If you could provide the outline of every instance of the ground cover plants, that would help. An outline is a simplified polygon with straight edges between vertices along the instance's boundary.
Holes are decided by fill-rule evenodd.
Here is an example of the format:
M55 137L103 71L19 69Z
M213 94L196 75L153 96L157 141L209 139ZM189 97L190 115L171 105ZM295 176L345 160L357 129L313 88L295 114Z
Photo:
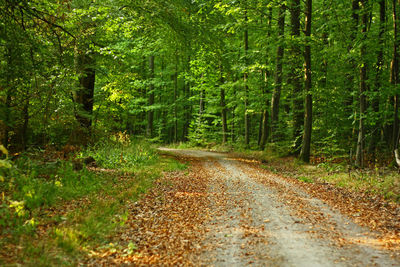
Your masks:
M117 134L110 139L101 141L95 145L74 153L67 158L60 158L60 153L48 150L27 152L16 156L15 160L2 161L1 174L0 239L1 252L0 257L0 265L17 264L47 266L74 265L94 247L106 245L111 234L124 225L128 215L125 203L135 201L152 186L163 170L170 171L184 168L184 165L173 160L159 157L153 146L142 140L131 140L127 135ZM90 157L94 158L90 164L85 165L84 159Z

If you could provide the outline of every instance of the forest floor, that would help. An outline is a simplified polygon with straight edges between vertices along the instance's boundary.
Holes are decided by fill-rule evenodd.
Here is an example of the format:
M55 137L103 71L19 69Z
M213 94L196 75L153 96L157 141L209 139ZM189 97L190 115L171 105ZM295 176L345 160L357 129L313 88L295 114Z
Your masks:
M400 205L377 198L360 197L355 193L324 183L309 183L292 178L282 176L260 167L260 162L236 157L228 154L198 151L169 149L163 148L161 153L178 158L181 162L188 162L190 167L183 171L167 172L141 200L128 204L129 213L124 227L112 237L112 242L107 246L101 246L90 251L87 258L81 263L87 265L159 265L270 266L400 266Z

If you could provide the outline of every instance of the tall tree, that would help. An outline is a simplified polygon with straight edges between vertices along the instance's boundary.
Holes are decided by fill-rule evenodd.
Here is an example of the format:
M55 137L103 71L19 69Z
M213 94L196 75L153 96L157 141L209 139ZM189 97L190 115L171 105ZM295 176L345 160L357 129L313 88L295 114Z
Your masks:
M359 126L357 143L356 158L355 166L364 167L364 161L365 127L366 106L367 78L367 63L366 56L367 48L366 44L368 24L369 19L368 0L361 0L362 20L362 37L363 41L361 45L360 55L362 62L360 69L359 109Z
M393 16L393 29L394 33L393 52L391 64L391 70L390 83L394 86L395 90L395 94L393 98L393 109L394 113L393 122L392 145L392 148L397 149L398 145L399 125L398 111L400 102L399 99L399 95L396 88L399 83L399 69L400 37L399 26L400 28L399 21L399 12L398 8L399 4L397 0L392 0Z
M377 118L374 122L374 128L371 134L371 139L368 151L372 154L374 159L377 146L381 133L382 123L381 119L379 115L380 107L380 103L379 94L382 89L382 78L384 62L384 39L386 23L386 0L379 0L379 24L378 47L378 52L376 65L375 70L376 71L374 87L375 95L372 102L372 108Z
M155 101L154 84L154 80L155 66L154 64L155 58L154 54L149 57L149 67L150 73L149 77L150 79L150 83L148 95L148 105L149 107L147 121L147 128L146 133L147 137L148 137L152 138L154 134L154 125L153 127L154 121L154 113L153 106Z
M311 67L311 50L310 39L311 35L312 15L312 0L306 0L305 19L305 30L306 42L304 54L305 60L304 67L305 79L305 83L304 87L306 96L305 97L305 111L304 130L302 142L302 147L300 157L304 162L309 162L310 158L311 133L312 131L312 95L311 90L312 86Z
M286 6L283 2L279 7L278 20L278 31L277 35L278 45L276 51L276 55L275 78L275 85L273 91L271 102L271 132L270 136L273 141L276 137L276 132L278 127L279 117L279 106L280 102L283 76L283 63L282 63L284 55L284 42L285 20Z
M220 66L220 102L221 110L222 130L222 142L224 145L227 141L228 130L227 123L227 111L225 95L226 95L225 92L224 86L225 80L223 75L222 64Z
M302 134L302 130L304 122L304 112L303 91L301 74L302 72L301 68L302 62L301 64L302 52L300 42L300 15L301 11L300 0L290 0L288 5L291 16L291 20L290 27L291 31L290 52L290 58L289 60L290 64L290 68L288 82L291 86L293 103L293 138L294 142L293 153L295 154L299 154L301 148Z
M246 70L245 70L243 75L244 85L244 118L245 138L245 145L248 146L250 142L250 124L248 110L248 95L249 91L248 82L248 52L249 48L248 27L247 0L245 1L244 12L244 19L245 23L244 28L245 26L244 33L244 52L245 66Z

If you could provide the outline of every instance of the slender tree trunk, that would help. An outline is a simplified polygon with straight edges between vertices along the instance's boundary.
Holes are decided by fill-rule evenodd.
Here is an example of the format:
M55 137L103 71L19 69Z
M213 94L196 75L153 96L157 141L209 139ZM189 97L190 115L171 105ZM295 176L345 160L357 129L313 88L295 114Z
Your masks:
M235 126L236 113L235 115L236 108L236 104L234 104L233 108L232 106L232 111L231 128L231 141L233 144L236 140L235 131L236 124ZM234 85L233 90L233 102L236 103L237 95L236 88ZM235 82L237 82L238 78L235 76L233 76L234 83Z
M149 77L151 81L150 82L150 87L148 93L148 105L150 109L148 110L147 123L147 128L146 133L147 137L152 138L154 135L154 128L153 124L154 120L154 110L152 109L155 101L154 86L154 79L155 67L154 63L155 59L154 55L149 56L149 69L150 73Z
M5 147L7 148L9 144L9 132L11 128L10 126L11 108L11 99L12 101L10 90L11 92L10 88L7 92L6 100L5 105L5 118L4 125L5 123L4 130L4 140L2 140ZM10 83L9 84L10 86Z
M293 153L297 155L300 152L302 139L302 128L304 124L304 105L302 93L301 60L302 54L301 47L299 43L300 35L300 13L301 9L300 4L300 0L289 0L290 5L289 8L291 16L291 32L292 40L290 50L291 57L289 77L288 81L291 86L293 99L293 138L295 143L293 149Z
M272 96L271 103L271 133L270 135L272 140L275 140L277 138L276 133L278 127L279 117L279 108L282 85L283 67L282 61L284 56L284 40L285 18L285 14L286 6L281 3L278 16L278 42L279 42L276 53L275 81L275 85Z
M348 92L344 102L345 108L348 114L346 115L350 116L350 115L353 111L352 106L353 102L353 98L354 84L353 86L354 80L354 75L353 71L358 68L354 58L351 58L350 61L351 70L346 74L347 82L347 90ZM357 30L359 22L359 0L353 0L352 3L352 28L353 28L350 32L349 39L349 43L347 47L347 51L350 53L354 46L355 41L357 33Z
M1 139L2 144L7 148L8 148L9 142L9 133L11 129L10 125L12 97L11 93L13 90L12 91L13 81L13 51L12 47L8 46L6 52L7 50L6 56L7 60L6 71L6 83L8 87L6 91L5 107L4 122L3 139L2 141Z
M185 92L184 91L185 98L185 102L184 106L185 111L184 112L185 116L183 128L183 140L186 141L188 140L189 129L191 117L191 108L192 106L190 102L191 91L191 87L189 81L185 81L185 86L184 84ZM186 68L189 73L190 69L190 55L187 60L187 63Z
M380 0L379 4L380 10L380 23L379 40L378 45L379 43L379 50L377 58L376 68L375 87L376 96L373 100L372 104L372 108L375 114L379 114L379 93L381 90L382 69L384 60L384 39L386 19L386 0ZM369 146L369 151L373 156L374 160L376 155L375 154L377 146L380 136L380 131L382 124L379 118L377 122L376 120L375 128L372 133L371 142Z
M268 83L271 75L271 71L266 70L261 73L264 80L264 87L262 91L263 98L265 103L265 107L263 108L260 120L259 138L258 143L260 150L264 150L271 131L269 123L270 113L269 115L270 104L270 100L267 95L268 89ZM270 40L272 28L272 6L268 10L268 14L267 19L268 23L267 40ZM266 65L270 64L271 58L267 51L266 58Z
M24 122L22 128L21 137L22 135L22 148L24 151L27 147L28 141L28 131L29 117L30 119L29 112L30 100L29 96L27 96L25 102L25 104L23 110L23 114Z
M245 92L244 101L245 115L244 113L245 134L245 143L246 147L249 146L250 139L249 137L250 133L250 129L249 116L247 111L248 107L248 89L249 91L248 84L248 73L247 69L246 69L243 76L244 80L244 86ZM247 24L248 20L247 13L247 5L245 8L245 22L244 41L245 61L245 68L247 68L248 64L248 52L249 48L248 35L248 29Z
M173 108L174 116L174 122L173 139L175 143L178 141L178 120L177 115L178 117L177 110L178 102L177 104L178 84L178 57L176 56L175 68L174 77L174 110Z
M227 142L228 129L227 126L227 112L225 100L225 90L223 89L222 88L220 92L221 102L221 107L222 125L222 142L225 143Z
M196 132L198 132L203 126L204 121L203 117L205 109L205 97L206 93L205 89L202 89L200 92L199 107L198 120ZM202 80L204 79L204 75L203 73L201 78Z
M310 42L309 38L311 37L312 13L312 0L306 0L306 8L305 13L306 17L305 24L305 30L306 42L304 55L305 59L305 71L304 69L305 77L305 95L306 93L305 102L305 117L303 138L302 143L302 147L300 155L301 160L305 162L309 162L310 158L311 132L312 134L312 97L311 90L312 86L311 67L311 49Z
M258 143L260 150L264 150L269 136L268 136L270 132L269 120L270 116L269 111L268 113L270 107L269 98L265 96L264 96L265 100L265 108L264 108L260 118L259 141ZM263 96L267 93L268 83L268 75L267 71L266 71L262 73L264 77L264 88L262 91Z
M364 126L366 107L366 103L367 81L367 62L365 58L367 54L365 41L367 32L369 15L368 17L368 7L367 9L368 0L361 0L362 14L362 35L363 41L361 45L361 56L362 64L360 68L360 81L359 102L360 110L359 127L357 145L356 156L356 160L355 164L359 167L364 167L364 157L363 159L364 150L365 124Z
M353 109L353 102L355 102L354 92L355 90L354 79L355 81L355 73L354 71L358 69L357 63L354 57L350 56L349 63L350 68L346 75L346 93L343 100L344 110L345 113L344 118L350 118L355 112ZM349 35L349 42L347 46L347 50L350 55L353 49L355 44L358 31L359 17L359 0L352 0L351 4L352 14L352 23ZM348 130L344 134L348 139L348 143L349 147L353 148L352 143L353 145L354 136L356 131L355 128L355 124L352 124L350 119L347 119L348 125L347 123Z
M267 70L261 72L262 79L264 79L264 86L262 90L262 94L264 101L265 105L262 111L260 119L260 124L258 141L258 145L260 150L264 150L268 139L271 131L269 123L269 116L270 116L268 111L271 107L270 106L270 100L266 94L268 91L268 84L271 73ZM270 40L271 36L272 16L272 6L268 10L268 14L267 18L268 24L267 36L267 40ZM266 62L265 66L268 66L271 60L268 51L265 56Z
M265 123L265 125L268 129L268 117L265 119L264 115L268 116L268 112L267 114L266 109L264 109L260 115L259 118L258 136L257 141L257 145L260 147L263 136L262 137L264 130L263 132L264 125L264 121Z
M220 103L221 109L222 129L222 142L224 145L227 141L228 128L227 127L227 111L225 99L225 91L223 87L222 87L224 84L225 83L223 75L222 66L220 68L220 86L221 84L220 93Z
M265 107L260 117L259 139L258 143L260 150L264 150L266 144L269 137L270 129L269 121L270 115L268 111L269 111L270 105L269 98L265 96L267 92L268 88L268 81L269 73L266 71L261 73L264 79L264 87L262 91L263 98L265 99Z
M397 87L399 80L399 56L400 42L399 27L398 0L392 0L393 10L393 20L394 34L393 55L391 65L391 72L390 81L394 87ZM399 95L396 93L393 99L394 118L393 121L392 145L392 149L397 149L399 141L398 139L399 131L399 120L398 116L399 100Z
M264 150L267 142L270 129L268 122L269 114L268 110L267 108L263 110L263 113L261 117L262 118L260 127L263 127L262 130L259 146L260 148L260 150Z

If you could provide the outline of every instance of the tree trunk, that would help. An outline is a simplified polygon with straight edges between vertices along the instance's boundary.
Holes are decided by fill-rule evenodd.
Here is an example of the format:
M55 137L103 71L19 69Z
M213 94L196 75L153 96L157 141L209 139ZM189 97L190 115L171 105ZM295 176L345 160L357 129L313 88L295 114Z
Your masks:
M259 139L258 143L260 150L264 150L271 131L269 123L270 113L269 115L270 104L270 100L266 94L268 91L268 84L270 76L272 76L270 71L266 70L261 73L264 80L264 89L262 90L263 98L265 102L265 106L262 112L260 120L260 126ZM267 39L270 40L272 28L272 6L268 10L268 16L267 18L268 22L268 26ZM266 65L270 65L269 64L271 60L269 55L267 51L266 58Z
M245 91L244 102L245 115L244 113L245 139L245 143L246 147L248 147L250 142L249 133L250 129L248 111L247 113L248 103L248 90L249 90L247 82L248 82L248 73L247 69L246 69L243 76L244 80L244 87ZM248 51L249 47L248 38L248 31L247 24L248 20L247 13L247 5L245 8L245 22L244 41L245 61L245 68L247 68L248 64Z
M84 139L78 140L85 144L88 140L90 133L90 129L92 122L93 105L94 97L95 75L95 59L93 53L88 52L88 48L86 44L75 48L75 57L76 71L78 78L79 83L77 90L74 91L73 96L74 101L77 105L76 106L75 115L77 120L84 129L86 136L80 136Z
M9 133L11 129L10 124L11 113L11 109L12 95L11 95L13 83L13 58L13 50L11 46L7 46L6 53L7 62L6 69L6 83L8 87L6 91L5 107L4 122L3 120L4 126L3 132L2 134L3 140L0 140L5 147L8 148L9 142Z
M173 134L174 132L173 139L175 143L178 141L178 127L177 108L178 102L177 104L178 90L178 57L176 57L175 67L174 78L174 110L173 108L174 116L174 129Z
M276 53L275 83L275 85L272 96L271 103L271 123L270 121L271 127L270 126L271 132L270 136L273 141L278 137L276 132L278 127L279 117L279 110L280 98L282 85L282 81L283 71L282 73L283 66L282 62L284 54L284 40L285 18L285 14L286 6L281 3L278 16L278 42L279 42Z
M368 11L367 4L368 0L361 0L362 14L362 31L363 37L362 35L363 40L361 46L361 60L363 61L360 68L360 82L359 101L360 111L359 126L357 146L356 155L356 160L355 164L359 167L364 167L364 157L363 159L364 150L365 124L364 126L366 107L367 77L367 61L365 60L366 56L366 46L365 41L367 32L368 24Z
M201 129L203 126L204 121L203 118L204 113L205 109L205 97L206 93L205 89L202 89L200 92L199 106L199 110L198 123L196 131ZM202 75L202 79L203 81L203 76L205 75Z
M148 93L148 106L149 106L147 122L147 127L146 134L148 138L152 138L154 135L154 128L153 124L154 118L154 110L152 109L154 104L155 99L154 88L154 77L155 69L154 62L155 58L152 54L149 59L149 69L150 73L149 77L150 81L150 87Z
M21 134L22 140L22 149L25 150L26 150L28 142L28 130L29 118L29 113L30 99L28 94L27 94L23 111L24 122L22 126L22 130Z
M348 92L344 102L345 109L348 114L345 115L349 117L350 115L353 111L352 107L353 101L353 96L354 85L353 87L354 79L354 75L353 70L357 69L357 65L354 58L351 58L350 61L351 70L346 74L347 82L347 90ZM347 50L349 54L354 47L354 45L357 33L357 30L359 22L359 0L353 0L352 3L352 28L354 28L350 31L349 38L349 43L347 47Z
M225 91L223 87L222 87L224 84L225 83L223 75L222 67L220 67L220 87L221 85L220 92L220 103L221 109L222 129L222 142L224 145L227 141L228 128L227 127L227 111L225 99Z
M386 0L380 0L379 4L380 8L380 22L379 43L378 41L379 47L379 51L378 53L376 66L375 89L376 95L372 103L372 108L375 114L379 114L379 93L381 90L381 86L382 70L384 58L384 39L386 19ZM376 150L377 146L380 136L380 130L382 127L382 122L378 119L373 130L369 147L369 151L373 156L374 160L376 156Z
M259 123L258 133L257 144L260 148L262 138L263 138L264 127L264 123L265 121L266 130L268 127L268 118L266 118L266 121L264 116L268 116L268 113L264 111L266 111L266 109L265 108L261 114L260 113L259 119Z
M291 16L291 32L292 40L290 50L291 57L290 68L288 83L291 85L293 101L293 138L295 143L293 149L293 153L297 155L300 152L302 139L302 128L304 124L304 105L302 93L302 85L301 68L302 64L301 60L302 54L301 47L299 43L300 35L300 13L301 9L300 4L300 0L291 0L289 8Z
M305 162L310 162L310 147L311 143L312 123L312 97L311 90L312 86L311 67L311 52L310 39L311 35L312 13L312 0L306 0L306 8L305 13L306 17L305 24L305 30L306 42L304 55L305 59L305 71L304 69L305 77L305 92L306 96L305 101L305 115L304 130L302 142L302 147L300 155L301 160Z
M393 55L391 65L391 72L390 81L394 88L396 88L399 82L399 52L400 46L399 25L398 4L397 0L392 0L393 10L393 20L394 34ZM399 135L399 121L398 114L399 100L399 96L397 92L393 98L393 102L394 116L393 123L392 146L393 149L397 149L399 141L398 137Z
M233 144L236 140L235 131L236 124L235 126L236 113L235 115L236 108L236 104L234 104L232 108L232 112L231 127L231 141ZM236 88L237 87L233 86L233 103L236 103L237 95ZM238 79L235 75L233 78L234 82L237 82Z
M263 128L260 140L260 145L259 143L260 150L264 150L268 139L268 135L270 130L268 126L268 123L269 113L267 108L266 107L263 111L261 124L260 127L262 126Z
M190 102L191 92L191 87L189 81L185 81L184 90L185 99L184 106L184 113L185 115L183 129L183 139L184 141L188 141L189 128L190 126L191 115L192 109L191 111L192 106ZM189 74L190 68L190 55L187 60L187 64L186 69Z
M5 105L4 127L4 134L3 145L7 148L9 144L9 132L11 128L10 126L11 108L11 99L12 101L10 90L11 92L10 88L7 92L6 100Z

